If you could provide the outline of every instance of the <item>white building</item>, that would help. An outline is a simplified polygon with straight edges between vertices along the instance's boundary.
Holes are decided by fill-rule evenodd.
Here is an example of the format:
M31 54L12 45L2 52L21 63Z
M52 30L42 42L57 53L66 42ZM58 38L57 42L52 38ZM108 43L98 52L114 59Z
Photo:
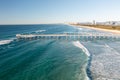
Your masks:
M97 25L117 25L115 26L120 25L120 21L109 21L105 22L96 22Z

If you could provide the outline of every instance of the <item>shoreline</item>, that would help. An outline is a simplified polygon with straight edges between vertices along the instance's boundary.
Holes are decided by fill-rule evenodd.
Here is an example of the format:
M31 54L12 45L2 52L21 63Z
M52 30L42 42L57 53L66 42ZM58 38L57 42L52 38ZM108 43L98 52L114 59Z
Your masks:
M112 30L106 29L98 28L87 26L75 25L73 25L69 24L72 26L83 28L91 29L100 31L109 32L115 34L120 34L120 31L118 30Z

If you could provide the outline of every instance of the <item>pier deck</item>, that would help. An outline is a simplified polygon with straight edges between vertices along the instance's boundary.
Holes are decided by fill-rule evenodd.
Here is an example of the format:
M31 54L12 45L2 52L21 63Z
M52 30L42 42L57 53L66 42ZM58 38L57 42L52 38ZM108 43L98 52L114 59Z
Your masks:
M17 39L56 39L54 38L58 39L62 38L67 39L74 39L87 38L120 38L120 35L118 34L113 34L99 33L88 33L84 32L86 33L70 33L56 34L18 34L16 35Z

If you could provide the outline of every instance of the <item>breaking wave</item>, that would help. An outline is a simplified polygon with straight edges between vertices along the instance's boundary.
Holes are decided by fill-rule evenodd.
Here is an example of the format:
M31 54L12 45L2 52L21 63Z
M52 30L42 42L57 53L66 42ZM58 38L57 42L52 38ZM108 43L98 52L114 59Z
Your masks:
M0 40L0 45L3 45L11 43L13 40L13 39L9 40Z
M45 32L47 30L38 30L34 32L37 32L35 33Z
M83 50L83 52L87 55L89 59L88 60L88 64L86 66L86 80L91 80L91 76L88 76L91 74L87 74L91 72L89 70L90 60L90 56L91 56L89 52L86 47L83 46L79 41L75 41L74 43L73 41L74 46L75 46ZM87 71L88 71L88 72L87 73Z
M88 50L78 41L72 43L77 47L81 48L83 51L83 53L84 51L87 56L90 56L90 54Z

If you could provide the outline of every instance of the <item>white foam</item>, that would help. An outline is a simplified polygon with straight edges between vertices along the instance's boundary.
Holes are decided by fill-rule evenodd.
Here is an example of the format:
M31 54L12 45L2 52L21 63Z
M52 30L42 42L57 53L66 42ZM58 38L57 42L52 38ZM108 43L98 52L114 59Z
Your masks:
M85 53L89 58L90 54L86 47L83 46L79 41L75 41L75 42L72 43L77 47L78 47L84 51L82 52L86 52ZM85 70L86 75L86 79L84 80L90 80L90 79L87 75L86 71Z
M77 47L81 48L85 53L87 56L90 56L90 54L86 47L83 46L79 41L76 41L72 43Z
M12 42L14 40L0 40L0 45L8 44Z
M38 30L34 32L38 33L41 32L45 32L47 30Z
M105 43L105 47L112 51L114 51L114 54L119 55L120 55L119 52L118 52L113 48L106 44Z
M83 28L78 28L79 30L83 30Z

